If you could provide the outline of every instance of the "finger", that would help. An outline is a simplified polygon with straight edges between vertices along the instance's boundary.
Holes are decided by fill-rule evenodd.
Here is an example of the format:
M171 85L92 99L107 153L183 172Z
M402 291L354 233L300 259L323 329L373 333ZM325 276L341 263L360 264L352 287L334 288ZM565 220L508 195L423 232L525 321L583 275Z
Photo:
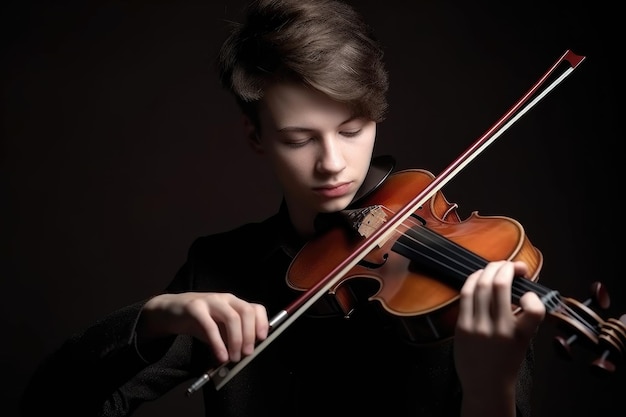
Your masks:
M217 361L220 362L226 362L229 358L229 354L227 349L217 322L212 317L208 311L207 304L201 299L196 299L188 304L187 307L189 313L194 319L198 327L200 329L192 334L208 344L214 354Z
M212 304L210 308L210 313L213 318L219 325L223 333L223 337L226 341L226 345L230 361L236 362L241 359L243 340L243 322L240 311L244 309L237 306L238 298L228 295L223 295L225 298L224 302Z
M493 298L493 279L504 262L489 262L477 281L474 293L474 313L475 329L484 334L489 334L493 331L492 312L493 308L492 304Z
M546 313L546 308L545 304L536 293L529 291L520 296L519 303L521 310L517 316L519 323L518 327L526 336L534 334L536 332L539 325L545 317ZM526 263L520 261L514 262L515 270L515 274L518 276L527 276L529 269Z
M516 276L519 276L526 277L529 271L529 267L528 266L525 262L521 261L514 261L513 264L515 271Z
M524 336L529 337L535 334L538 328L538 327L545 317L546 313L546 307L537 294L533 292L526 292L520 299L521 312L517 316L518 324L518 328Z
M266 309L263 305L257 304L253 304L253 306L256 310L255 318L256 318L255 324L256 328L256 333L258 340L262 340L266 339L269 332L269 320Z
M503 335L508 335L512 334L514 317L512 309L511 296L511 290L513 278L515 274L515 266L513 262L503 262L498 268L493 279L492 289L493 293L492 300L492 311L497 333Z
M493 306L493 310L495 314L500 315L511 311L511 288L515 270L513 262L504 262L499 265L494 275L492 284L493 296L492 302Z
M239 313L241 320L241 326L242 340L241 353L244 355L252 354L254 350L257 338L256 332L257 320L256 315L257 309L251 304L244 302L238 302L232 307Z
M468 330L471 328L473 322L474 308L474 292L477 280L484 271L480 269L469 275L466 280L460 292L459 308L459 312L457 320L457 328Z

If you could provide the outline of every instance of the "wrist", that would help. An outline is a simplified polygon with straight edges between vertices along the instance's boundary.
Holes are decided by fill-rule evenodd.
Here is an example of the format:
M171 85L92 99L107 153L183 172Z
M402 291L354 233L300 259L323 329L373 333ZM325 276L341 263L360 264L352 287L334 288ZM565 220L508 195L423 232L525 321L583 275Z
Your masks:
M461 417L473 417L477 416L484 417L515 417L516 413L516 405L515 386L510 387L508 386L492 390L488 389L472 390L464 391L462 400Z
M165 331L164 328L165 321L163 317L159 317L160 305L161 304L160 299L163 295L158 295L146 301L140 312L135 330L138 343L143 343L152 340L165 337L172 335Z

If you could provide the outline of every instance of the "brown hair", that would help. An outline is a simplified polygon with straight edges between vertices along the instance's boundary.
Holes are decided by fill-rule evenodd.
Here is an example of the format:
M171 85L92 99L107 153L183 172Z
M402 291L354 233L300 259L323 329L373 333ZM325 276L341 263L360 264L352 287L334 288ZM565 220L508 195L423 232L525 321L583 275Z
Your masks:
M356 114L378 122L384 119L387 108L388 75L383 62L383 50L370 28L352 7L338 0L254 0L248 7L244 24L236 24L231 34L224 43L218 57L218 70L222 84L233 93L242 110L257 124L256 104L263 96L265 87L270 83L289 80L298 82L315 89L340 102L348 103Z

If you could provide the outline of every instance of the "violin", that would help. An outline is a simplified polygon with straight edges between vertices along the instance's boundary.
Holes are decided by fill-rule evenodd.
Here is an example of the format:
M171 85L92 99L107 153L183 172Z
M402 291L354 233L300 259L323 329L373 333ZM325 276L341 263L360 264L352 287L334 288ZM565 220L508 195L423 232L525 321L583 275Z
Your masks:
M592 284L592 297L582 303L574 299L561 297L559 292L539 284L538 279L543 261L542 253L531 243L519 221L503 216L482 216L475 212L462 221L459 217L456 204L451 204L440 190L426 204L418 207L407 220L393 230L393 234L372 250L328 290L338 306L347 318L360 300L350 292L349 282L355 279L372 279L379 283L379 290L367 299L380 304L401 332L414 344L427 344L440 342L453 336L458 310L459 292L467 276L494 260L522 260L528 265L529 271L527 277L514 277L512 284L512 300L514 311L519 309L517 303L523 294L531 290L539 295L549 314L574 332L570 337L557 336L554 341L559 354L567 359L572 357L572 344L582 336L584 340L600 350L600 355L592 364L595 371L602 373L614 373L626 346L626 313L619 320L611 318L605 321L589 307L593 302L604 309L609 307L610 299L606 289L599 281ZM307 291L316 284L316 277L330 274L329 265L335 265L350 255L362 239L367 237L412 198L416 189L423 189L436 178L428 170L412 169L391 174L379 187L358 203L362 208L349 208L339 213L339 223L344 223L344 227L334 227L308 242L292 261L287 273L287 284L295 290Z
M531 286L527 281L537 281L543 258L541 252L531 244L519 222L507 217L484 217L475 212L462 222L456 210L457 205L449 203L440 190L422 206L418 207L399 227L395 228L392 235L371 251L343 276L329 291L343 315L349 317L359 301L349 290L349 281L358 278L378 281L379 290L368 299L377 302L399 323L411 342L419 344L437 342L453 336L459 292L467 276L486 265L489 260L524 260L530 269L528 279L516 278L513 283L514 303L526 292L532 290L549 298L550 291ZM413 197L416 190L421 190L434 179L434 175L427 170L413 169L392 174L366 198L358 202L361 208L349 208L339 213L336 226L309 241L295 257L287 272L286 282L293 290L306 291L315 285L318 277L330 274L328 268L349 256L362 239L366 238Z
M451 204L441 192L442 187L525 113L570 74L586 58L567 50L525 95L463 153L437 176L425 170L415 169L384 175L380 182L356 199L346 210L336 214L328 226L297 253L287 271L286 284L303 294L270 320L270 332L267 338L256 345L254 352L235 364L227 363L206 372L187 389L188 396L197 391L208 381L213 381L216 389L220 389L300 316L324 296L330 296L344 315L348 317L358 301L350 289L350 281L357 279L370 279L378 283L378 290L367 301L378 302L413 343L436 343L453 336L460 290L467 276L494 260L523 260L529 267L528 277L515 277L512 284L512 306L519 310L517 303L523 294L529 291L535 292L545 304L547 313L566 325L572 336L555 338L555 344L563 355L571 355L571 345L581 339L600 353L593 363L595 369L609 374L616 370L626 347L626 313L618 319L603 319L589 307L595 301L605 307L608 303L608 294L602 284L596 282L592 287L595 296L584 302L561 296L559 292L539 284L538 279L543 261L542 253L532 245L519 221L503 216L481 216L475 211L466 219L459 218L455 204Z

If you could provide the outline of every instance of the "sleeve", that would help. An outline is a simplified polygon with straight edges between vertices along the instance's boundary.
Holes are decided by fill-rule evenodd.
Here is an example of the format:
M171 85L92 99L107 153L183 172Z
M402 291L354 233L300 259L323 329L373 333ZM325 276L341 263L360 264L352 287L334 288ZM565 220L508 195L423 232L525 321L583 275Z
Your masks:
M20 416L27 417L50 415L77 416L128 416L143 402L158 398L192 376L193 342L192 337L181 335L143 344L138 350L135 330L141 310L147 299L118 310L99 320L84 331L74 334L38 366L23 393L20 405ZM189 290L193 284L193 262L191 248L187 260L165 291L169 292L180 292Z
M531 416L532 406L533 376L535 361L534 341L529 347L525 359L521 365L518 377L516 393L516 413L517 417L527 417Z
M127 416L142 402L160 395L171 388L168 384L184 375L184 353L190 349L191 341L181 335L142 346L142 355L136 348L135 327L143 301L121 309L98 321L85 331L72 336L42 362L31 378L22 396L19 413L25 417L57 414L67 416ZM154 375L163 375L159 379Z
M21 417L39 417L45 415L118 417L131 415L144 402L156 399L194 376L200 375L208 367L210 353L194 342L192 336L180 335L137 345L136 328L140 313L147 299L117 310L101 319L82 332L74 334L40 364L32 376L22 396L20 408ZM198 289L198 269L202 272L202 280L208 282L209 261L198 259L207 256L207 239L198 239L190 247L187 259L165 291L171 293L183 292Z

